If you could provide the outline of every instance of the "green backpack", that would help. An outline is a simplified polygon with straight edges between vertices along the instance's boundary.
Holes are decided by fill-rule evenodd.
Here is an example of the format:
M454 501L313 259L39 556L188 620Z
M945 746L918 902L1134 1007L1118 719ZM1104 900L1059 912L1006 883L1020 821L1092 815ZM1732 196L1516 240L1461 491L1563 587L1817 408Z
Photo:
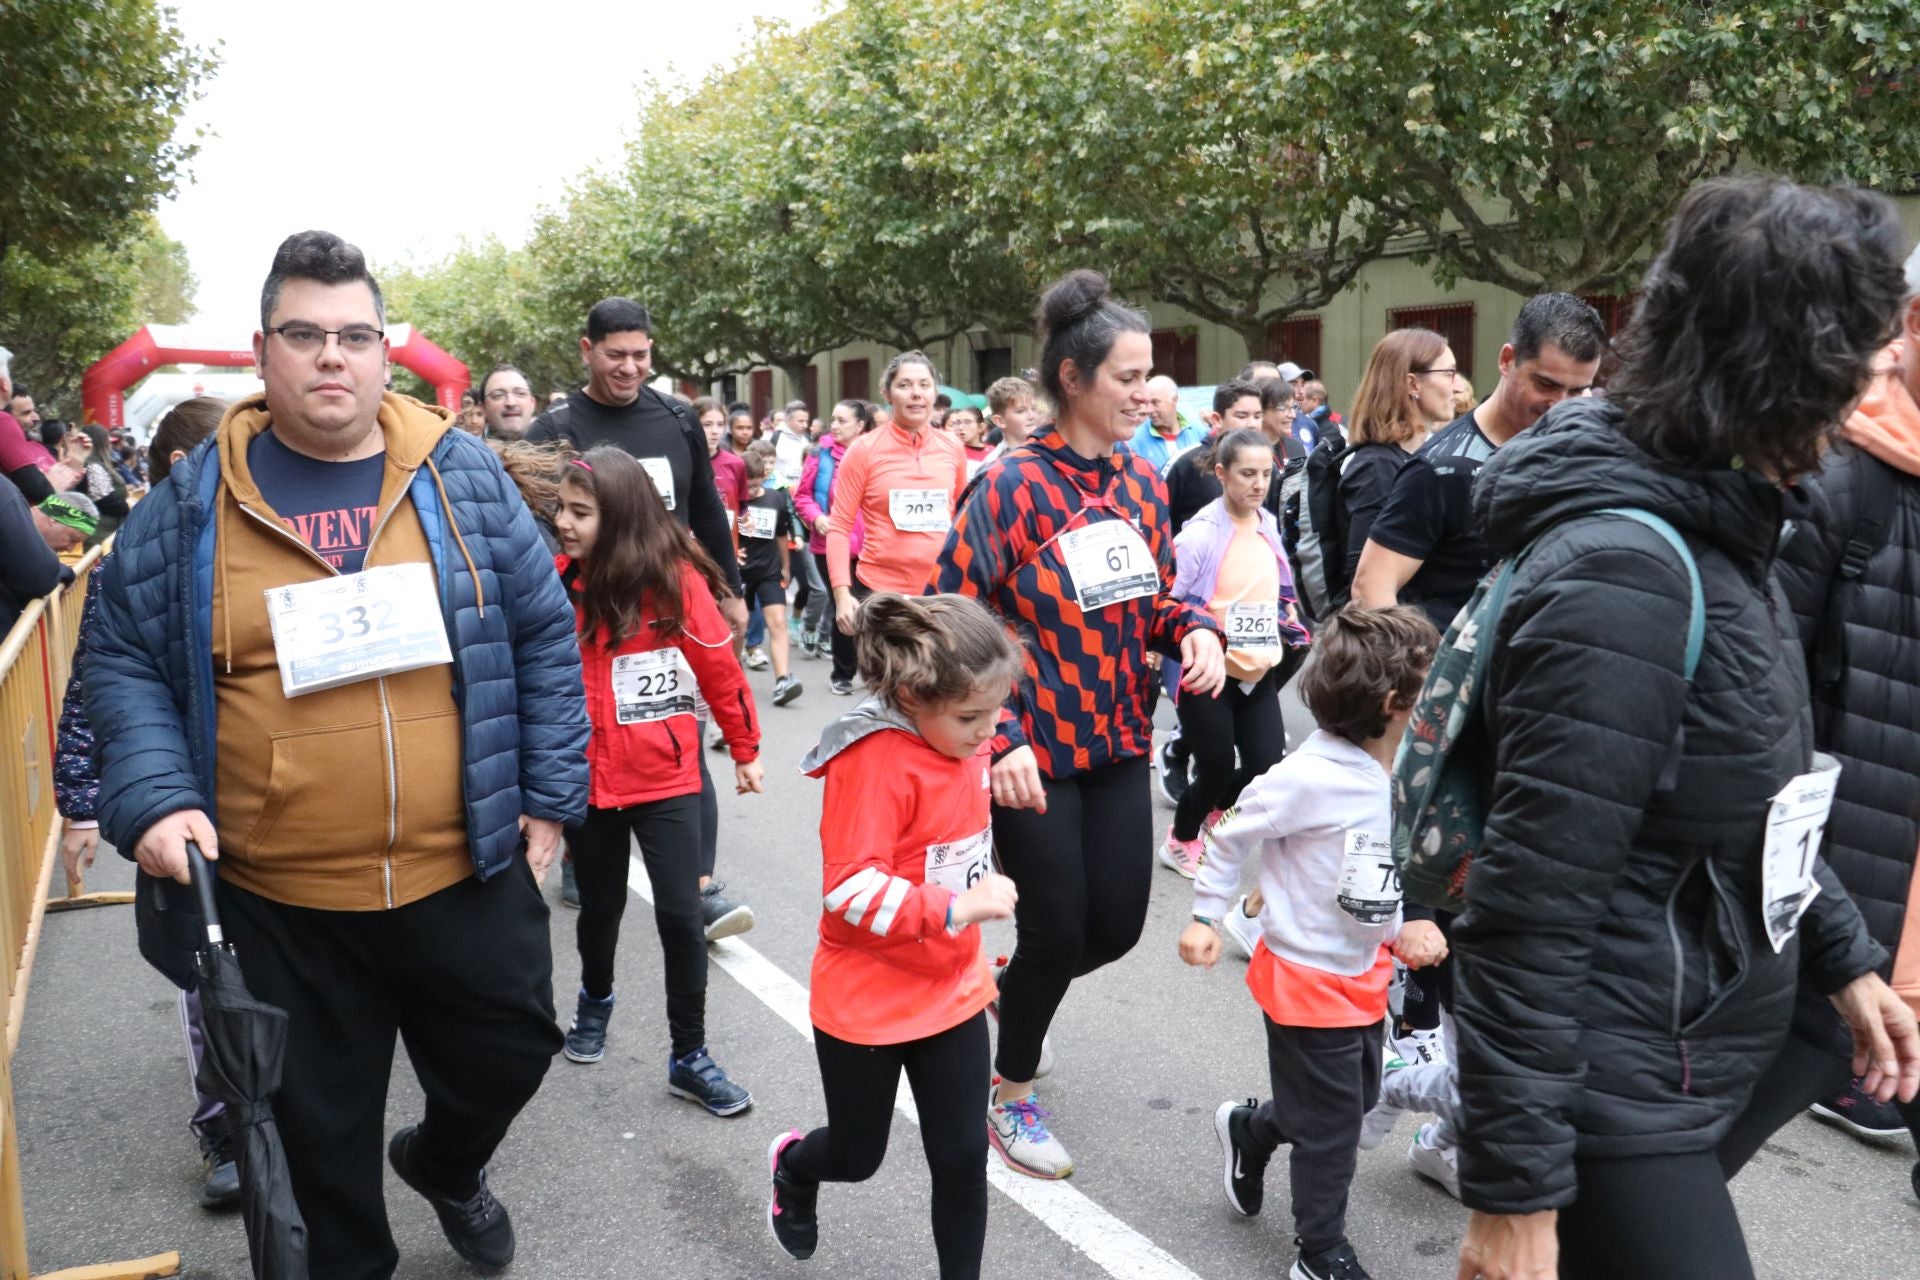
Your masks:
M1463 909L1466 878L1484 835L1493 757L1479 695L1488 675L1493 637L1515 574L1531 545L1491 572L1450 626L1433 663L1396 757L1393 773L1393 854L1406 899L1452 913ZM1704 643L1705 605L1698 565L1679 533L1663 518L1641 509L1612 508L1593 513L1632 519L1657 532L1682 557L1690 582L1692 607L1683 675L1692 682Z

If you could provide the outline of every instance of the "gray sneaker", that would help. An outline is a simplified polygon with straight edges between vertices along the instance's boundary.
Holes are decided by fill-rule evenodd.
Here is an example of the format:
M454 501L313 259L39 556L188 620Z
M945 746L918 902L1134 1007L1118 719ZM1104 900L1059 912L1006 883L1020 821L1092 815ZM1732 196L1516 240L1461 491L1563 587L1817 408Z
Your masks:
M1050 1132L1046 1124L1049 1114L1040 1107L1034 1094L1023 1100L1003 1103L995 1102L990 1089L987 1116L990 1142L1009 1168L1031 1177L1054 1180L1067 1178L1073 1171L1072 1160L1063 1145Z
M723 895L724 883L713 879L701 892L701 906L705 940L710 942L747 932L754 927L755 918L751 908L745 904L736 903Z

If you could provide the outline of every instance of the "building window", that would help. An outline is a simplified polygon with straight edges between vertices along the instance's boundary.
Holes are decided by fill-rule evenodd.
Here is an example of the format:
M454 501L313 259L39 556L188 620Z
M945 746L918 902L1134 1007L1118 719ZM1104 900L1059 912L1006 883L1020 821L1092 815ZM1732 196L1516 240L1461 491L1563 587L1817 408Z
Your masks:
M1321 370L1322 334L1322 318L1316 315L1291 317L1271 323L1268 331L1269 341L1276 362L1291 362L1318 374Z
M975 385L983 392L997 380L1012 375L1012 348L1005 346L980 349L974 353L975 373Z
M866 401L871 399L871 379L869 361L864 358L841 360L839 368L840 399L855 399Z
M811 413L818 417L822 412L822 407L819 398L819 382L818 369L810 362L803 370L799 398L805 401Z
M1422 327L1435 331L1446 340L1454 355L1460 372L1477 383L1474 367L1475 307L1472 302L1388 309L1387 316L1387 329Z
M1638 300L1638 293L1622 295L1586 295L1581 298L1599 313L1610 339L1616 337L1631 317Z
M1171 376L1181 387L1197 384L1197 330L1193 328L1153 330L1151 334L1154 375Z
M773 394L772 373L771 369L760 369L751 372L749 402L756 425L763 422L770 416Z

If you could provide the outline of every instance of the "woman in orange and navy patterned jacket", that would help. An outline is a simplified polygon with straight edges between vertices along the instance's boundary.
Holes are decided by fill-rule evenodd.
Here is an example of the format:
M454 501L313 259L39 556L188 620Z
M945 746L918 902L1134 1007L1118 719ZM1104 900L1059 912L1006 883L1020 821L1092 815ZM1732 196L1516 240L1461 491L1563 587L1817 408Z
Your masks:
M1225 681L1218 626L1204 610L1173 599L1173 553L1163 484L1144 463L1114 451L1147 414L1151 347L1146 315L1113 299L1098 272L1072 272L1048 290L1040 305L1041 374L1059 414L1056 423L983 469L965 496L936 570L933 590L977 597L1019 632L1032 661L1002 712L991 774L994 830L1002 869L1020 886L1016 952L1001 977L996 1071L1002 1081L989 1105L990 1137L1012 1168L1037 1177L1065 1177L1072 1163L1041 1122L1031 1094L1049 1024L1071 981L1125 955L1138 940L1146 915L1153 849L1148 769L1157 681L1146 660L1149 646L1182 661L1187 691L1213 697Z

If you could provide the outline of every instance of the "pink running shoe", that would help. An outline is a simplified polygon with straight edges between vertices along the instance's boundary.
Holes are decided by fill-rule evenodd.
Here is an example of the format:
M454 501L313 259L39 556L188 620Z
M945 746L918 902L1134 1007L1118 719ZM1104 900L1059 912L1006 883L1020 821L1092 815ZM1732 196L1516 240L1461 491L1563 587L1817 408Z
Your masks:
M1202 839L1182 840L1176 838L1170 827L1165 841L1158 851L1157 856L1160 862L1180 875L1190 880L1195 878L1202 862L1203 844Z

